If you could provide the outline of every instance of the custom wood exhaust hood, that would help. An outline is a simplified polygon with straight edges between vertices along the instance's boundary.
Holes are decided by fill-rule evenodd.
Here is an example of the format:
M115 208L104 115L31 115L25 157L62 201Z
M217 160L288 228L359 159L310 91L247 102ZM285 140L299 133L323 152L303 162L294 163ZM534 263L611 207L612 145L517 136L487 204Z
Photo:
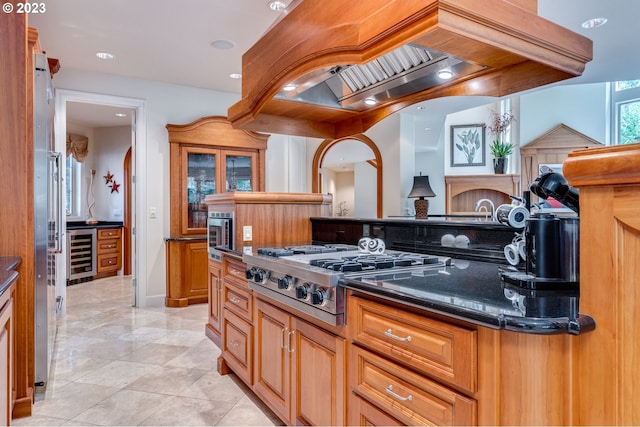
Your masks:
M361 1L327 0L300 0L292 2L287 11L243 57L242 99L228 109L228 118L234 127L247 130L324 138L340 138L364 132L383 118L410 105L433 98L462 95L504 96L581 75L592 56L591 40L538 16L536 0L365 0ZM443 81L438 75L440 71L450 71L454 76Z

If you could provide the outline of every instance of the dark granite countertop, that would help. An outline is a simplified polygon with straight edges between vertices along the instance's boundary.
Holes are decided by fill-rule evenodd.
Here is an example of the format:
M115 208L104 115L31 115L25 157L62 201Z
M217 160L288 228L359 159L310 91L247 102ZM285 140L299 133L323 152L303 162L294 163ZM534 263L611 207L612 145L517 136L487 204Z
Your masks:
M18 272L14 270L21 262L21 257L0 257L0 295L4 294L4 293L18 277Z
M409 269L405 271L378 270L369 274L349 273L344 281L339 281L343 287L374 296L482 326L524 333L539 334L581 334L595 329L595 321L591 316L579 313L579 290L537 290L515 289L502 284L500 277L500 270L513 268L500 263L452 258L451 265L438 270L431 270L424 274L417 274ZM219 251L242 257L241 252L220 247Z
M579 292L574 290L533 291L523 289L505 288L500 279L500 268L510 268L494 263L487 262L453 259L450 266L424 274L415 274L410 271L393 273L381 272L361 275L349 274L343 284L344 287L465 321L487 327L536 334L556 334L565 333L578 334L595 329L595 320L589 316L579 313Z
M67 221L66 226L67 230L81 229L94 228L115 228L124 226L122 221L100 221L95 224L88 224L84 221Z
M208 237L204 236L195 236L193 237L168 237L164 238L165 242L169 242L196 241L206 241Z

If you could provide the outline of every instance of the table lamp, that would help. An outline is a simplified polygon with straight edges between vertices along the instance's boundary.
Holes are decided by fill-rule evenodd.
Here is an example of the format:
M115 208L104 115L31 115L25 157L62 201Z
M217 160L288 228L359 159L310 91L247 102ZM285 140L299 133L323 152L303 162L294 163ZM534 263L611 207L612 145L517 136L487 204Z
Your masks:
M428 219L428 201L424 197L436 197L430 185L428 176L422 176L420 172L420 176L414 176L413 186L410 193L407 197L410 198L417 198L414 203L415 211L415 219Z

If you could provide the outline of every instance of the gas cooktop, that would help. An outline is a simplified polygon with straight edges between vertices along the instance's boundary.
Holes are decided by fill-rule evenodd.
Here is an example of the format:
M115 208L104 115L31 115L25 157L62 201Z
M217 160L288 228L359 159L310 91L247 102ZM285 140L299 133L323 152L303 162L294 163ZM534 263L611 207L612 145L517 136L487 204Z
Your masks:
M261 248L254 253L243 255L243 260L248 265L247 276L251 288L298 309L306 313L336 325L344 323L345 289L339 286L340 282L351 275L384 271L398 272L408 270L419 272L436 270L450 264L450 258L396 251L385 251L381 242L373 242L369 239L361 245L311 245Z

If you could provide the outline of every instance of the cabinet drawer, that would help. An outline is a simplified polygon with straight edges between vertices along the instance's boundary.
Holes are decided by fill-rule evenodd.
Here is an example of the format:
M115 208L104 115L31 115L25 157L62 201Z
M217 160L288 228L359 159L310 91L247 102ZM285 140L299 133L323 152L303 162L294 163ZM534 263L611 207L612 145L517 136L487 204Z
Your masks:
M350 383L353 391L369 401L392 417L408 425L477 425L476 406L476 401L456 392L441 384L426 378L395 363L356 346L351 346L352 369L350 375Z
M349 425L354 426L403 426L404 424L393 418L385 412L357 395L353 393L350 395L349 408Z
M119 239L121 236L121 228L115 228L111 229L97 229L97 238L98 240L105 239Z
M98 272L118 271L121 267L119 254L108 254L106 255L98 255L97 260Z
M225 308L232 311L249 322L252 322L252 290L241 288L232 283L226 282L224 285L224 297L223 304Z
M108 240L97 240L97 254L118 253L121 251L121 239L112 239Z
M246 264L241 261L239 261L226 257L224 258L223 271L224 279L233 282L239 286L248 288L246 276Z
M253 338L253 327L248 323L228 310L224 310L223 319L223 336L222 355L229 367L233 370L235 374L249 385L252 385L252 368L253 352L252 348Z
M350 297L348 310L350 334L355 342L379 352L385 356L471 393L477 392L477 340L476 331L457 326L417 314L357 297Z

